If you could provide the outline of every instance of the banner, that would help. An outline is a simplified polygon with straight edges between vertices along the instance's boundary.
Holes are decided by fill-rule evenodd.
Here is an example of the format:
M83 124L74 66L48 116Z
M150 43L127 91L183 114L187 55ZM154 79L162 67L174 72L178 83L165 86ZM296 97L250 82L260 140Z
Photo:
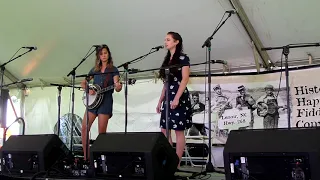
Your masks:
M290 116L290 121L291 127L315 127L320 126L320 84L316 77L320 72L320 68L311 68L307 69L295 70L289 72L289 96L287 97L285 73L281 72L257 75L227 76L212 77L211 92L211 107L212 111L211 118L211 129L218 144L226 142L228 131L236 129L259 129L282 128L287 128L289 123L288 118L287 103L288 97L291 111ZM194 114L193 119L194 125L191 132L194 135L202 134L206 135L208 131L208 104L206 95L208 92L207 78L192 78L189 87L194 105L193 106Z
M212 110L211 117L211 129L214 139L214 143L220 144L220 143L224 144L227 140L228 134L231 130L242 129L258 129L281 128L288 127L286 102L287 102L284 73L282 73L281 82L280 81L280 77L281 73L271 73L273 74L254 75L213 77L211 87L211 105L210 109ZM192 119L194 124L190 131L191 135L207 135L209 130L208 113L208 93L209 87L207 83L207 78L204 77L200 78L192 78L189 87L191 94L194 114Z
M185 133L190 136L207 135L210 129L214 144L225 144L230 130L243 129L259 129L282 128L288 127L288 118L286 84L285 73L276 72L274 73L256 75L226 76L212 76L212 83L209 87L206 77L191 77L188 86L193 112L192 120L193 124L192 128ZM317 80L316 75L320 73L320 68L307 69L290 71L289 76L290 91L289 98L291 106L291 127L314 127L320 125L320 121L318 118L320 115L320 84ZM156 108L163 86L161 81L156 82L152 80L138 80L136 84L128 87L128 111L127 126L128 132L153 131L160 131L160 114L156 114ZM58 93L56 87L48 87L44 88L31 88L29 96L25 98L26 134L38 134L56 132L57 128L58 111L57 98ZM114 93L113 116L109 121L108 126L108 132L123 132L125 128L125 104L124 91L118 93ZM70 137L71 112L70 89L63 88L62 93L60 121L61 119L61 133L63 136ZM82 101L83 91L75 90L75 109L76 120L74 134L76 140L75 145L81 142L81 123L83 119L85 108ZM98 134L97 121L95 121L91 129L91 139L95 139ZM211 106L209 107L208 94L209 88L211 89ZM209 124L209 110L210 108L211 112L211 124Z
M291 88L290 88L292 99L292 106L293 104L292 113L292 126L297 127L315 127L320 126L320 83L318 79L317 79L320 72L319 68L314 68L312 69L300 70L290 74Z

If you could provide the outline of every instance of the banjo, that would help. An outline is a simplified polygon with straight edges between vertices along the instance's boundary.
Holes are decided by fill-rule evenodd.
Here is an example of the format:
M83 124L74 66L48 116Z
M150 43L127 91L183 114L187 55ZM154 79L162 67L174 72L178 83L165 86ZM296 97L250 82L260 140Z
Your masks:
M99 106L100 106L101 103L103 99L103 93L108 92L106 91L113 90L115 87L115 85L112 85L105 88L100 88L102 87L97 84L92 84L94 85L89 85L89 90L93 90L95 93L92 95L89 94L88 97L88 106L87 105L87 94L85 91L82 98L83 102L84 105L88 107L88 108L89 109L93 109Z
M106 87L107 88L102 88L97 84L89 84L89 90L93 90L95 93L92 95L89 94L88 97L88 107L87 104L87 95L86 90L84 93L82 98L84 106L87 106L89 110L90 109L93 109L99 107L102 101L104 96L103 96L105 92L110 91L108 90L112 90L116 87L115 86L114 84ZM132 85L135 84L136 80L134 79L128 79L128 85ZM124 82L122 81L118 81L122 84Z

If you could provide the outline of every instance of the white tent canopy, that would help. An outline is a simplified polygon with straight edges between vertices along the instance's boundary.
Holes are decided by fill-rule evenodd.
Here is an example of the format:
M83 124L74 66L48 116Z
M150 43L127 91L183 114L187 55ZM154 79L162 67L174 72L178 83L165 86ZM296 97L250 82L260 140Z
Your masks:
M212 41L212 59L222 59L227 61L230 68L234 70L256 68L252 40L259 51L259 46L281 46L293 43L317 42L320 38L318 33L320 26L316 23L317 11L320 2L316 0L303 1L299 0L201 0L179 0L175 1L165 0L160 1L146 0L97 0L93 1L79 0L70 0L66 1L60 0L51 1L31 0L26 1L4 0L0 3L0 19L1 23L0 38L0 63L5 63L21 46L36 46L38 49L27 54L8 64L5 69L13 75L6 73L6 84L17 79L34 78L32 82L26 84L32 86L46 85L48 83L67 83L66 75L81 61L92 45L99 44L106 44L110 47L116 66L136 58L149 52L151 48L163 44L165 35L169 31L176 31L182 35L184 42L184 50L190 57L192 64L206 61L206 51L201 47L206 38L210 36L218 24L226 10L236 9L238 13L233 15L225 24L214 37ZM161 64L166 51L160 50L137 63L130 65L131 68L143 69L158 68ZM308 63L308 52L314 59L320 56L317 48L302 48L300 49L291 49L289 57L292 62L298 61L299 65ZM261 53L258 59L262 65L263 61L279 62L281 51L268 51L269 58ZM87 73L94 63L94 55L86 60L77 70L77 74ZM191 68L194 72L203 70L204 66L195 66ZM214 69L222 70L222 65L214 65ZM17 53L23 54L24 48Z

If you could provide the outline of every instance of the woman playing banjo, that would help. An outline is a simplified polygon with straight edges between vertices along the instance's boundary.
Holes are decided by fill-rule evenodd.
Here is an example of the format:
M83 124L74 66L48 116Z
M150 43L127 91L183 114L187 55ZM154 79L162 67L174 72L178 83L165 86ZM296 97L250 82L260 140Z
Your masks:
M122 84L119 81L119 72L117 68L113 66L113 61L109 47L106 44L96 48L96 54L95 67L90 70L89 74L107 73L105 74L97 75L90 77L89 81L93 78L93 84L100 86L101 88L105 88L114 85L114 88L118 92L120 92L122 88ZM89 123L89 131L96 117L98 117L98 129L99 133L105 133L107 129L108 121L112 116L113 106L113 95L114 89L108 91L107 91L102 94L102 100L99 106L92 108L88 110L89 120L88 125ZM86 157L86 139L87 133L86 120L87 116L85 112L82 124L82 144L84 155L84 160L88 160L88 157ZM86 80L81 81L81 87L86 90ZM97 93L93 90L89 90L89 96Z

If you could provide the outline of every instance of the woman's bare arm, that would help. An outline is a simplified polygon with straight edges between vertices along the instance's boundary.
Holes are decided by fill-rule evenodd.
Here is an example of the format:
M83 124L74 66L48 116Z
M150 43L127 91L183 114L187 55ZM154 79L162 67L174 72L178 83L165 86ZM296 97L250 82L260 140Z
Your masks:
M84 91L86 88L87 83L86 79L85 79L81 81L81 86ZM89 82L90 80L94 77L89 77Z

